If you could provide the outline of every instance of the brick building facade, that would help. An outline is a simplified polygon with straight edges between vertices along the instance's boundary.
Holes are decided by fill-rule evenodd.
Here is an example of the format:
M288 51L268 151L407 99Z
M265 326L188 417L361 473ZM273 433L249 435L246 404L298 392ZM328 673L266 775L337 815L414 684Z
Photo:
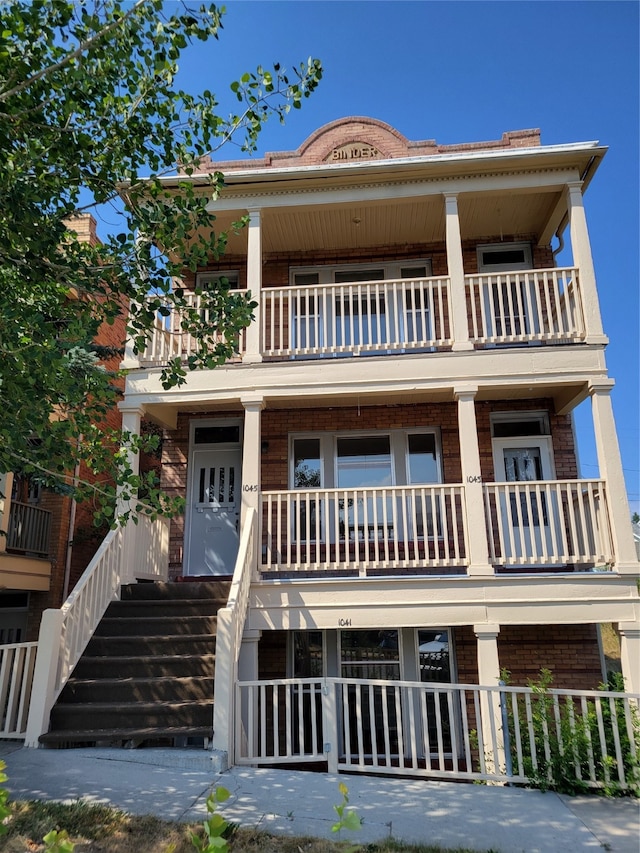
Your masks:
M629 687L640 689L635 668L640 657L640 615L635 557L610 400L611 390L583 197L606 150L596 142L544 146L536 129L506 133L498 141L442 146L431 140L411 142L383 122L354 116L322 127L296 151L271 153L259 160L201 164L201 171L222 170L225 188L211 204L221 229L230 228L226 256L183 279L194 301L221 276L256 302L254 321L239 339L237 357L219 369L196 371L181 388L164 390L159 379L166 352L187 353L190 343L174 317L132 364L121 409L133 427L145 417L163 428L162 485L168 493L186 497L186 512L171 522L168 565L173 580L239 575L238 544L253 541L244 571L251 575L238 673L243 681L385 673L388 680L426 680L434 654L445 660L438 677L465 683L495 686L503 669L520 686L549 667L558 687L592 689L605 679L598 624L613 621L621 636L622 664ZM580 472L572 417L577 406L590 399L600 471L588 480ZM216 708L231 708L234 700L216 695ZM248 225L237 233L230 226L243 216ZM571 251L561 263L559 252L565 240Z

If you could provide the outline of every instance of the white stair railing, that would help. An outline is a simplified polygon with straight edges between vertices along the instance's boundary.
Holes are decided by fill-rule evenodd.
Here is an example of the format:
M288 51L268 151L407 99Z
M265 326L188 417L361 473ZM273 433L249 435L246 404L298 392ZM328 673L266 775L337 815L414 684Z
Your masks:
M128 578L140 577L166 579L168 564L168 520L160 517L154 521L141 515L136 526L131 520L126 528L119 527L109 532L73 590L61 608L45 610L40 627L33 691L25 741L26 746L37 746L39 736L48 730L50 711L102 618L110 602L118 598L121 583ZM141 571L124 565L127 553L125 542L129 535L141 543L142 548L133 548L130 552L133 556L145 553Z
M239 547L227 606L219 610L217 616L215 681L214 686L214 724L213 747L227 753L230 765L234 763L234 742L235 686L238 675L238 664L248 608L251 582L254 577L257 553L257 511L252 507L247 510L243 525Z

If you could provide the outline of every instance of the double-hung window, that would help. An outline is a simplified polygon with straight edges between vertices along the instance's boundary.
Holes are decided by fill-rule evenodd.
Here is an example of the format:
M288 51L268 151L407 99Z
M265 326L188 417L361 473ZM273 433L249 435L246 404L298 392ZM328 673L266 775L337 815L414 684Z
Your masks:
M329 539L355 541L392 538L396 536L431 537L439 533L439 509L436 496L422 487L441 482L441 468L438 430L417 428L413 430L399 430L350 433L331 433L298 435L291 438L291 488L303 492L295 502L293 534L312 541ZM397 486L417 488L393 489Z

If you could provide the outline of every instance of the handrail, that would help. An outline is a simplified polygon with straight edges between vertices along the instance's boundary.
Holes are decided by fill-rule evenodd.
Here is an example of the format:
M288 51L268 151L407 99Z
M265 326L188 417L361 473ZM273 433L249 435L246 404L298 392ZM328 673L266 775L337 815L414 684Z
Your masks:
M264 356L279 356L353 354L395 351L414 351L448 346L452 343L449 313L449 297L450 281L447 276L429 278L386 280L300 286L267 287L261 290Z
M251 582L254 575L257 550L257 510L251 506L247 511L244 519L237 557L227 606L218 611L216 638L216 659L214 693L214 729L213 744L214 748L227 752L229 763L233 763L234 710L235 706L234 695L242 638L247 615Z
M462 567L466 565L468 548L462 484L434 484L350 489L337 488L266 491L262 492L263 542L262 571L272 572L323 571L374 571L412 568Z
M337 677L251 680L237 683L237 721L247 720L246 730L238 728L236 764L266 765L326 761L330 772L343 771L521 783L554 783L555 762L568 755L563 772L574 776L577 787L633 790L637 786L638 754L640 747L639 695L607 690L548 689L533 687ZM418 662L425 676L437 662L431 653L420 653Z
M34 695L32 700L26 737L27 745L37 745L38 737L47 730L50 710L82 654L109 605L117 597L127 569L126 560L135 558L135 549L126 547L131 537L146 538L150 545L154 541L158 550L147 561L147 570L142 573L148 577L148 565L155 565L157 578L166 578L168 541L166 519L160 517L154 521L142 515L137 524L130 520L125 528L117 527L108 533L76 585L60 609L48 609L43 613L38 642L38 652L34 682ZM133 577L138 574L134 569L129 575ZM159 525L159 535L153 535Z

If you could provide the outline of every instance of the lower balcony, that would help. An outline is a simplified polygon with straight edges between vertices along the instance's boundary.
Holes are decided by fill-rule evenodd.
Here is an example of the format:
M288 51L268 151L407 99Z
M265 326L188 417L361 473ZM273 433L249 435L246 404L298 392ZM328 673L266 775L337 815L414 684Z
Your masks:
M335 576L370 577L400 574L465 575L472 563L490 562L496 572L539 572L611 570L615 564L605 484L602 480L490 483L483 486L487 549L485 556L470 554L468 494L463 485L411 486L362 489L312 489L262 492L262 546L261 571L263 578Z

